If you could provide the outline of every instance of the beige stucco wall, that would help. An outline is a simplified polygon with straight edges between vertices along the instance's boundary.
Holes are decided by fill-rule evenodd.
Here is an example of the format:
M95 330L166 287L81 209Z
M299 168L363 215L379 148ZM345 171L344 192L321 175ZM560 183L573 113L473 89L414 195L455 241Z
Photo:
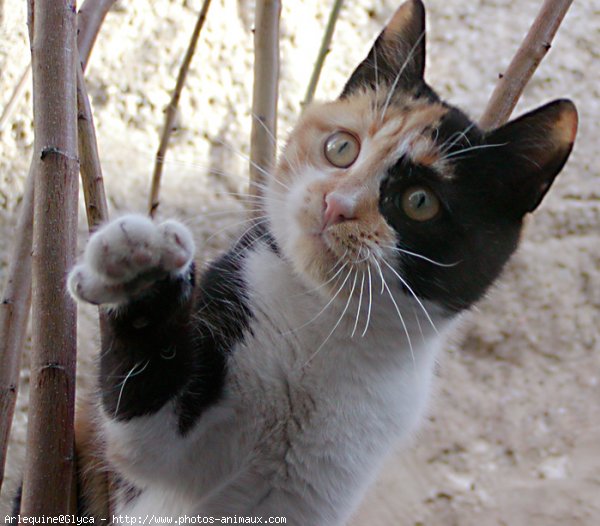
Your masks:
M441 361L430 414L412 445L390 461L355 519L355 525L510 526L594 525L600 518L600 271L600 168L597 137L600 118L600 6L594 1L575 1L549 55L531 83L517 110L521 112L554 98L568 96L576 100L581 116L580 132L571 161L530 223L521 248L498 287L466 318ZM196 231L199 244L208 258L239 231L241 203L228 193L245 192L250 121L253 3L245 0L214 0L181 103L178 129L169 152L164 180L162 215L182 218ZM89 91L93 99L99 141L112 213L144 209L162 115L201 2L197 0L141 0L120 3L108 17L88 70ZM442 95L478 117L498 77L520 41L542 0L428 0L428 80ZM283 138L296 119L331 1L283 1L279 133ZM391 0L353 0L344 8L317 94L321 98L334 96L397 4ZM32 145L30 110L31 98L29 90L6 127L0 133L0 278L4 279L15 220ZM0 1L0 108L4 107L28 58L24 2ZM17 480L24 449L28 376L24 370L6 482L0 502L0 517ZM92 384L92 361L97 341L93 308L81 308L79 381L82 389ZM81 222L81 241L85 240L85 224Z

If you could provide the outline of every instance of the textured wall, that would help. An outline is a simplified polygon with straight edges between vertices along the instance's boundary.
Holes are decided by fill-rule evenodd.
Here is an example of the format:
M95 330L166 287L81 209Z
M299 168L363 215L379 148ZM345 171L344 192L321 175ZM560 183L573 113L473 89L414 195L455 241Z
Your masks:
M600 168L597 158L597 124L600 120L600 68L597 45L600 40L600 9L596 2L575 2L548 56L516 111L530 109L553 98L568 96L576 101L581 115L580 132L571 161L530 223L521 249L495 290L465 320L440 363L437 387L429 416L413 445L388 464L356 519L355 525L529 525L593 525L600 515L600 426L598 420L600 405ZM242 204L230 193L245 192L250 122L253 1L214 0L181 103L178 132L174 135L164 175L162 215L182 218L195 230L208 258L240 230ZM121 3L108 17L87 72L93 102L111 211L144 210L162 115L201 2L197 0L140 0ZM440 94L477 117L535 14L541 0L428 0L428 79ZM280 130L283 137L296 119L331 1L283 1ZM397 4L390 0L347 0L317 94L320 99L334 96ZM0 278L4 278L14 223L31 149L30 93L26 93L10 123L0 133ZM4 107L28 57L24 3L0 1L0 108ZM4 515L8 492L15 486L24 449L28 377L24 371L8 470L9 478L0 501L0 516ZM81 308L80 387L92 385L92 358L97 341L93 308ZM81 222L81 240L85 240L85 224Z

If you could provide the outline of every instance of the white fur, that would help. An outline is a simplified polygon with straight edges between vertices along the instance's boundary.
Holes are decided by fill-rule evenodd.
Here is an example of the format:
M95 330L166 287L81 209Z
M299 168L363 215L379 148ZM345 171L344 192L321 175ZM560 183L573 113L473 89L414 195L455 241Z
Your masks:
M126 290L124 286L150 271L160 271L176 275L188 269L193 257L195 248L192 236L187 227L173 220L166 221L156 226L149 218L140 215L128 214L103 226L91 236L84 253L83 262L72 269L67 282L68 288L72 296L79 300L95 304L119 304L127 301L134 291ZM137 283L136 289L140 290L154 282L156 275Z
M318 526L344 524L393 445L413 431L424 409L440 337L435 333L417 303L396 292L396 296L412 339L412 352L391 299L381 291L381 282L372 283L372 310L367 334L350 336L356 321L358 302L342 297L331 303L316 320L310 321L328 303L320 290L311 292L289 263L263 246L254 251L244 264L244 276L249 286L251 307L254 313L252 332L231 354L224 399L204 413L190 433L183 437L177 432L177 419L170 403L155 415L136 418L124 423L105 418L104 432L108 445L108 458L121 474L145 492L130 504L122 504L118 513L133 515L144 513L175 516L186 514L222 515L277 515L284 510L289 524ZM165 232L176 232L187 241L186 227L170 221L167 227L155 227L140 216L128 216L104 227L92 238L81 267L74 269L70 282L76 297L115 300L112 287L119 281L105 278L107 261L123 261L123 275L133 267L132 255L144 245L175 248L165 240ZM99 275L107 290L86 288L86 277ZM158 259L154 253L141 268L146 270L150 264L164 265L164 247ZM367 318L368 301L363 301L358 314L361 330ZM435 306L426 305L439 329L444 323ZM346 313L332 335L328 335L345 309ZM191 259L186 251L177 262Z

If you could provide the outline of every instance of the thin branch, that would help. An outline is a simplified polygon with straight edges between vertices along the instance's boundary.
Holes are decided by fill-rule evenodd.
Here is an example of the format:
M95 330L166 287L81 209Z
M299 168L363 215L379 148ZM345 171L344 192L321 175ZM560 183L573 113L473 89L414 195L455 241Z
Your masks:
M0 303L0 489L2 485L8 440L16 402L22 349L25 338L31 299L31 253L33 226L33 178L31 170L27 181L15 234L17 241L13 249L12 257L8 271L8 279Z
M81 63L87 65L89 55L94 43L100 26L111 7L115 4L116 0L89 0L84 3L77 16L78 28L86 27L86 31L80 31L78 38L78 47ZM5 128L6 123L10 120L16 109L19 101L23 95L30 79L31 69L31 63L29 63L24 70L19 79L15 88L0 117L0 131Z
M480 120L480 127L488 129L495 128L508 121L526 85L550 48L553 39L573 0L545 0L537 16L520 47L511 62L506 71L501 77Z
M101 456L102 452L96 426L96 406L90 403L82 410L80 403L76 415L75 438L79 489L79 494L83 495L89 509L86 511L98 520L110 520L112 515L110 493L111 475ZM108 221L108 207L105 194L102 172L98 151L93 116L85 84L83 69L80 65L77 72L78 142L81 177L89 231L93 232L100 224ZM101 339L104 338L104 313L99 309Z
M72 486L74 449L73 421L74 417L76 347L76 306L66 292L66 273L75 261L77 220L78 176L77 141L76 83L77 48L76 43L76 14L74 1L35 0L32 11L34 16L32 51L34 127L35 134L33 170L35 183L32 273L32 336L30 405L27 435L26 462L24 473L22 511L23 516L56 516L71 512L70 491L64 491Z
M302 106L308 105L313 99L314 95L327 54L330 52L330 46L339 14L343 4L343 0L334 0L333 4L317 57Z
M17 107L20 99L24 93L29 83L31 70L31 64L28 64L22 74L14 89L12 94L4 109L0 118L0 131L2 131L7 123L11 118Z
M159 205L159 199L160 185L164 162L175 120L180 97L185 83L188 72L210 4L210 0L204 0L185 55L177 77L176 85L171 99L166 109L166 115L159 146L156 154L149 203L149 215L153 218Z
M252 110L253 114L251 133L250 166L250 195L257 195L264 180L264 174L269 172L275 163L276 147L275 140L276 136L279 72L279 26L281 10L281 2L277 0L257 0L256 6L254 40L254 50L255 54L253 96Z
M101 26L108 12L116 2L116 0L85 0L78 13L77 18L78 34L77 41L79 57L82 64L83 71L85 71L88 60Z
M33 221L33 203L34 199L33 170L31 169L27 181L15 236L16 240L0 307L0 431L0 487L2 485L9 431L11 427L17 393L20 358L29 314L31 299L31 256ZM99 22L116 0L86 0L81 9L97 9L101 16L89 16L93 23L77 18L79 33L77 38L93 43L95 39L91 36L99 31ZM33 39L33 3L28 3L28 25L31 39ZM87 64L91 48L88 47L84 54L79 57L84 68Z
M78 146L82 183L89 229L92 233L98 225L108 220L108 210L103 181L102 171L100 163L92 112L85 84L84 76L82 67L77 67L77 102L78 114L77 118L78 134Z

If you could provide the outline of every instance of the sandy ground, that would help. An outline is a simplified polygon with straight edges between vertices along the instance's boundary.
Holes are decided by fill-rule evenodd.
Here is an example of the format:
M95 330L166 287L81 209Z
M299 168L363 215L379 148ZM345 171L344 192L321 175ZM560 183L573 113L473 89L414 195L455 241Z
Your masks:
M579 137L569 164L529 224L521 248L495 290L467 316L440 363L436 390L428 417L414 442L390 461L358 513L352 525L509 526L595 525L600 523L600 275L600 166L597 160L597 124L600 120L600 6L597 2L575 1L550 53L520 103L518 113L554 98L567 96L576 100L581 118ZM250 118L253 3L243 0L214 0L181 104L179 127L166 166L161 214L183 219L194 229L208 259L241 228L243 205L230 193L245 192ZM120 3L109 16L91 61L88 77L112 213L144 209L162 114L201 1L197 0L140 0ZM442 95L478 117L498 77L520 41L542 0L428 0L428 80ZM282 137L296 120L330 2L283 2L280 130ZM397 3L391 0L354 0L343 11L317 94L321 98L335 96ZM3 282L32 142L29 91L0 136L0 276ZM0 109L4 106L28 58L24 3L0 1ZM17 481L24 451L29 372L23 372L6 480L0 502L0 518ZM79 385L83 390L91 385L97 336L93 309L81 308ZM85 224L81 221L81 243L85 238Z

